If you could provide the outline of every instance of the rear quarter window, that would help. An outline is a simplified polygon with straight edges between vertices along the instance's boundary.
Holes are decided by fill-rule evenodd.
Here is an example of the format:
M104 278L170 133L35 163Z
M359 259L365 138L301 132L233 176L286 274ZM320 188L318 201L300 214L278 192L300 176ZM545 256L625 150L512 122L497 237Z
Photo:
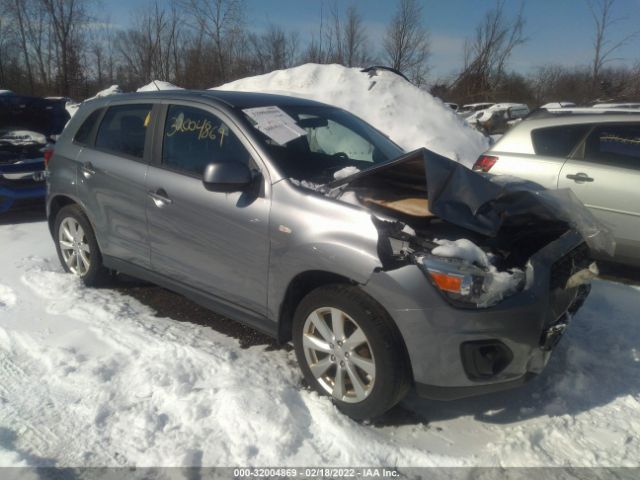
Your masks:
M143 158L146 133L150 124L152 104L133 104L109 107L104 116L98 131L94 147L111 152L137 158Z
M568 125L566 126L552 127L533 130L531 134L534 151L538 155L564 158L568 157L592 126L589 125Z
M78 129L74 138L74 142L83 145L90 145L92 138L92 134L97 123L102 113L103 109L98 109L90 114L81 125L79 129Z

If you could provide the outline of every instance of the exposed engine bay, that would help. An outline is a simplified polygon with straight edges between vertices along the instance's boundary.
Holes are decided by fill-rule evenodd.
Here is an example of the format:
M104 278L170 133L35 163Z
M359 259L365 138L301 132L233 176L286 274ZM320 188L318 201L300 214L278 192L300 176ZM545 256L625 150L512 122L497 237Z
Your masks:
M359 205L372 212L372 219L379 233L378 254L385 270L393 270L409 263L418 265L451 301L462 306L485 307L493 305L505 297L524 289L531 280L530 257L571 229L579 231L590 248L611 253L615 245L611 236L569 190L550 191L518 179L492 180L425 149L410 153L390 163L357 173L324 186L326 195L348 203ZM598 272L589 261L580 267L582 280L587 281Z

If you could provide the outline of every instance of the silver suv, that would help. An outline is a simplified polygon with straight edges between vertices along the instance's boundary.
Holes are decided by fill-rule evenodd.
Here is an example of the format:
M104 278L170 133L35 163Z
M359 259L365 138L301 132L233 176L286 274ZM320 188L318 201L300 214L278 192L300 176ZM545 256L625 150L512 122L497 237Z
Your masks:
M601 222L611 230L616 242L614 261L640 266L640 167L640 111L583 108L573 109L541 110L511 130L476 162L474 169L498 175L512 175L535 182L549 189L570 188Z
M206 306L286 342L291 340L308 386L331 397L340 409L357 419L378 416L399 401L413 384L423 396L440 399L455 398L517 386L542 370L568 322L588 294L589 254L582 237L594 238L585 222L572 221L574 210L556 197L499 186L466 168L426 150L406 153L370 125L341 109L301 99L252 93L170 91L114 96L84 103L61 135L48 166L48 220L63 269L81 277L87 285L103 284L114 270L139 277L181 293Z

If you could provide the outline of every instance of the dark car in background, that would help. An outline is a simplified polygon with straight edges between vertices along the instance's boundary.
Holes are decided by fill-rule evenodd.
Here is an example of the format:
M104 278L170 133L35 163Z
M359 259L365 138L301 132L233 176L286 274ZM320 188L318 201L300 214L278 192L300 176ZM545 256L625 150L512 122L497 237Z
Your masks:
M49 99L11 94L0 95L0 213L9 209L17 202L44 198L46 193L45 174L45 158L56 138L63 130L70 117L65 108L65 101L60 99Z

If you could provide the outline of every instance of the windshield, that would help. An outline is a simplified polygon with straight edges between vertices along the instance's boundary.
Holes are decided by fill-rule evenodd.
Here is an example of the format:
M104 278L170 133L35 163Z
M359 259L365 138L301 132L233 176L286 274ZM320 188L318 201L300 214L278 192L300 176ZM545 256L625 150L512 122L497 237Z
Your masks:
M403 150L382 134L362 120L345 111L334 107L312 106L286 106L282 107L265 107L242 110L253 127L260 141L284 176L300 181L323 184L392 160L403 154Z

